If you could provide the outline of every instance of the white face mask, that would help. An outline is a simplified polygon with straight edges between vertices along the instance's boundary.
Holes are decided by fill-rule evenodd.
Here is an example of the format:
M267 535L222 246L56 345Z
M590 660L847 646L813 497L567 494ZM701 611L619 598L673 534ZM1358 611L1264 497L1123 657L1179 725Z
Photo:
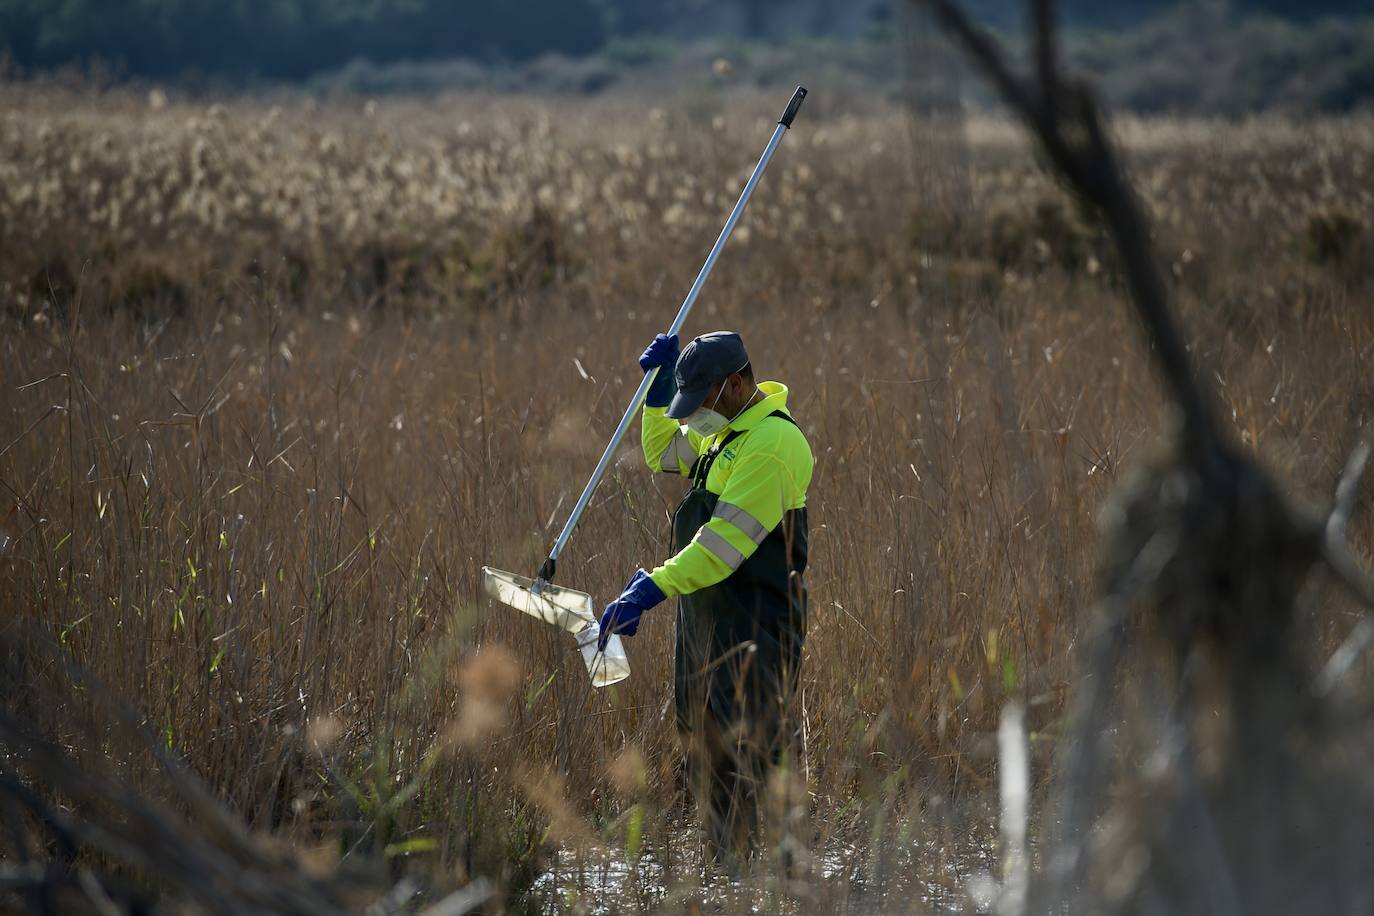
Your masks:
M687 418L685 423L689 430L704 438L712 436L729 424L729 419L711 409L700 408Z
M687 417L684 421L689 430L704 438L709 437L721 431L748 408L748 402L733 418L728 418L712 409L716 404L724 390L724 383L710 407L704 406L700 407Z

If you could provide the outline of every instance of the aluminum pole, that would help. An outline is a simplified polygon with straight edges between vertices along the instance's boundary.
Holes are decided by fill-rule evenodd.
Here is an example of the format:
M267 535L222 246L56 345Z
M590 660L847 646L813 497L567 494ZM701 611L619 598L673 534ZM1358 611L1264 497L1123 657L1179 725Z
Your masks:
M668 331L669 336L677 334L688 316L704 284L782 138L791 125L807 93L805 87L798 87L777 126ZM656 366L644 376L548 557L541 566L533 591L537 594L542 586L552 581L556 571L556 562L597 487L600 483L635 414L642 404L660 369Z

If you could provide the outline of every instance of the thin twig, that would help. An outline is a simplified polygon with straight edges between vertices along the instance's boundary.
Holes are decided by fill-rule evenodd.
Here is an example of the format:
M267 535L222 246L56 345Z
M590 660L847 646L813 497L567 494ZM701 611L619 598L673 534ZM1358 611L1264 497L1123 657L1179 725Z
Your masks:
M1351 669L1362 653L1374 639L1374 617L1365 616L1356 625L1346 639L1332 656L1318 677L1316 688L1319 695L1329 695Z
M1192 462L1209 481L1226 475L1224 435L1208 392L1199 384L1196 372L1170 311L1167 287L1154 255L1143 210L1120 170L1112 144L1102 126L1096 103L1089 88L1081 82L1065 83L1059 77L1055 65L1058 55L1049 2L1036 0L1037 55L1039 72L1053 81L1049 85L1030 86L1013 74L998 42L969 19L955 0L914 0L931 8L942 26L960 42L1042 146L1055 169L1086 202L1101 213L1111 231L1135 307L1149 335L1159 368L1183 415L1182 446Z
M1360 481L1367 465L1370 453L1370 447L1368 441L1362 441L1353 450L1347 461L1337 485L1334 504L1326 524L1326 536L1329 542L1337 542L1344 543L1348 524L1358 501Z
M1059 83L1056 67L1055 53L1053 0L1032 0L1032 12L1037 70L1044 101L1047 106L1053 106L1059 94Z
M2 450L0 450L0 457L2 457L20 441L27 436L51 415L55 413L67 409L62 405L52 405L48 410L12 441Z

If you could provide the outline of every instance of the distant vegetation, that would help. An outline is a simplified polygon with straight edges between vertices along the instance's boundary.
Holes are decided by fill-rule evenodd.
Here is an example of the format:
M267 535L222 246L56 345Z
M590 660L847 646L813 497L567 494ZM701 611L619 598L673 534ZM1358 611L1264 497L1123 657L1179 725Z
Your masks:
M604 17L595 0L524 0L517 4L496 0L464 0L460 4L430 0L278 0L254 3L211 0L72 0L58 4L42 0L0 0L0 39L21 66L43 68L96 60L109 62L138 77L169 78L190 74L229 78L250 76L292 80L360 58L384 61L455 56L523 59L551 49L579 55L595 50L605 41Z
M1333 19L1303 24L1265 15L1231 21L1214 11L1194 8L1180 10L1122 34L1080 34L1069 41L1069 53L1080 68L1097 77L1102 92L1119 108L1148 112L1186 112L1240 115L1273 109L1295 112L1342 112L1374 104L1374 21L1358 24Z
M327 95L431 94L469 89L568 94L628 91L695 95L704 105L721 95L746 88L768 88L784 94L794 83L809 82L818 92L816 103L861 107L898 100L916 101L919 107L982 107L994 104L981 83L969 77L962 63L923 29L886 28L859 39L793 38L787 41L727 39L683 41L655 36L611 39L598 53L578 57L548 54L526 61L480 63L463 59L378 64L361 60L310 78L308 85ZM1237 20L1217 11L1181 9L1126 31L1080 29L1067 38L1067 51L1077 69L1092 75L1114 109L1146 113L1240 116L1266 111L1302 114L1349 111L1374 106L1374 25L1331 20L1305 24L1262 15ZM908 49L913 65L893 67L892 60ZM903 41L916 42L916 48L899 50Z
M893 41L925 30L900 0L861 0L843 5L813 0L729 0L670 3L665 0L460 0L268 0L254 3L201 0L0 0L0 75L45 73L65 69L109 79L153 80L192 88L311 81L313 86L373 93L471 88L590 93L620 86L691 89L723 81L713 64L724 57L735 83L758 87L821 78L832 90L846 85L899 92L908 73L871 49L873 41ZM1374 27L1352 17L1367 12L1357 0L1248 0L1232 4L1160 3L1153 0L1063 1L1079 63L1100 79L1113 102L1140 110L1238 114L1272 107L1345 111L1374 96ZM992 28L1012 30L1020 26L1019 7L1008 0L969 4Z

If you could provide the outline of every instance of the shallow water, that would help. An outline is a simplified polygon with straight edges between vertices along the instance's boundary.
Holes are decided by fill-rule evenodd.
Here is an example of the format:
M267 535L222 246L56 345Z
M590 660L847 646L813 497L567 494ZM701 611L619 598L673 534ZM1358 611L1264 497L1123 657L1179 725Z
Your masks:
M812 858L809 869L798 878L786 879L779 864L766 858L752 864L744 875L733 877L703 869L694 829L676 826L668 839L670 864L665 864L662 845L645 849L633 863L622 848L606 848L592 852L560 848L551 867L536 880L530 892L531 899L552 910L585 913L706 911L722 913L821 912L858 909L863 912L925 913L965 913L985 909L997 861L992 843L961 850L954 856L936 840L867 844L833 841Z

